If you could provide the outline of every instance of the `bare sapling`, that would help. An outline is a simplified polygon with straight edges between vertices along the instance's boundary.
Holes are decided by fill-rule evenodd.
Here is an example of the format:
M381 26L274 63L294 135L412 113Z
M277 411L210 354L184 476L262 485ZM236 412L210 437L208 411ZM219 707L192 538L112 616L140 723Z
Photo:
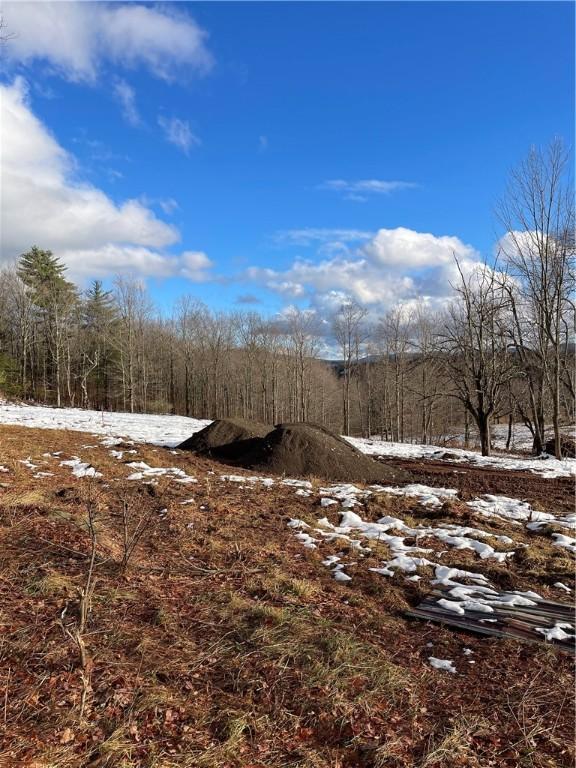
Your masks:
M142 538L151 528L159 518L164 508L161 501L163 493L159 494L160 501L149 498L144 498L125 482L117 491L120 509L117 515L120 519L122 542L122 557L120 563L120 569L124 574L128 569L130 561ZM167 485L162 488L166 490Z
M93 479L87 479L83 491L84 503L86 514L85 523L89 538L89 551L84 580L82 586L78 587L78 607L77 616L73 622L66 623L66 618L68 614L68 603L64 608L60 616L60 623L66 635L72 640L78 651L82 688L79 719L83 719L87 701L91 688L91 677L93 662L85 642L85 634L89 621L92 608L92 600L96 583L95 578L95 570L98 546L97 527L101 505L98 489Z

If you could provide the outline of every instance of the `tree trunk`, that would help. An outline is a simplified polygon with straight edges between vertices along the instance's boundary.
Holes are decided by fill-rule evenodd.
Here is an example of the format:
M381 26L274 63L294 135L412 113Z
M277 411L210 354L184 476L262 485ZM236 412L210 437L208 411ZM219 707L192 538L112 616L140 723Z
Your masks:
M490 456L491 453L490 418L482 414L478 416L476 420L479 432L482 456Z

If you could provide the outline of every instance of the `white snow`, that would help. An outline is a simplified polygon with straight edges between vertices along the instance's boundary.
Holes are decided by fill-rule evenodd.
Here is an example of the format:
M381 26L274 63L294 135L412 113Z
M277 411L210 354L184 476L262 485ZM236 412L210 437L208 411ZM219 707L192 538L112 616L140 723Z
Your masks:
M332 571L333 576L336 581L345 582L351 581L351 577L342 570L344 566L342 565L337 565Z
M281 482L281 484L286 486L295 487L299 489L312 490L312 483L309 481L298 479L285 478Z
M36 469L40 466L36 464L35 464L31 461L31 457L26 458L28 459L19 460L19 463L23 464L25 466L30 469Z
M524 501L508 497L488 494L479 499L468 502L468 506L475 511L486 517L494 517L506 520L534 522L545 523L551 520L555 520L554 515L534 510L530 504Z
M565 548L576 555L576 538L571 537L558 533L552 533L552 538L554 538L553 545Z
M319 540L312 537L311 535L304 532L299 533L295 534L296 538L307 548L312 549L316 549L316 544Z
M61 461L59 466L71 467L73 475L79 478L86 477L93 477L95 478L102 477L101 473L96 471L96 469L88 463L83 462L79 457L73 457L72 459Z
M303 546L313 550L325 544L342 542L360 558L370 551L365 540L385 543L390 551L390 558L372 571L389 577L400 570L409 579L419 579L417 568L428 566L434 569L435 577L431 582L447 588L442 604L448 609L460 614L468 610L491 612L497 605L534 605L537 593L497 592L483 574L460 570L428 559L431 550L418 545L425 539L436 539L450 549L469 549L476 553L480 561L490 558L503 563L513 552L498 552L493 545L495 541L507 545L515 544L509 537L496 535L477 528L449 524L409 526L401 519L387 516L373 522L364 520L358 513L366 499L378 493L411 497L422 507L439 508L445 500L458 497L458 492L451 488L435 488L418 484L402 486L373 486L364 490L348 482L319 488L320 508L340 506L341 518L339 525L333 525L325 517L317 521L315 529L302 520L292 519L288 524ZM0 424L11 424L50 429L64 429L86 432L100 437L100 443L110 449L110 454L119 460L136 450L116 447L134 441L174 447L192 434L209 425L210 421L177 416L102 412L69 408L60 409L43 406L0 404ZM457 449L348 438L353 445L368 455L426 459L513 471L530 471L546 478L576 475L576 459L558 461L552 457L530 458L514 455L483 457L476 452ZM467 503L470 509L482 516L523 525L536 532L544 526L576 528L576 515L557 516L539 511L523 500L488 494ZM221 475L222 480L248 487L258 484L267 488L277 483L292 488L297 496L306 497L313 493L312 483L299 479ZM130 479L152 482L164 474L183 484L198 482L177 467L152 467L143 462L135 461L127 465L133 470ZM90 464L75 456L59 464L70 468L76 477L101 477L100 473ZM324 556L324 564L338 581L349 581L351 577L343 570L351 564L343 561L341 554ZM576 554L576 539L559 532L553 532L554 544ZM566 634L564 625L540 629L547 639L556 639ZM48 474L38 471L40 466L29 458L20 461L40 478ZM436 660L442 669L455 670L447 660ZM558 581L554 587L570 594L570 588ZM436 559L441 559L446 552L434 552ZM7 467L1 466L0 473L9 471ZM194 503L191 498L181 503Z
M242 488L246 483L254 485L259 483L265 487L269 487L273 486L275 482L273 478L254 476L226 475L220 475L220 480L242 484Z
M512 438L511 445L513 449L527 451L532 450L533 437L528 427L523 424L515 423L512 429ZM493 426L491 431L492 435L492 443L495 449L505 450L508 433L508 424L502 424ZM561 432L566 435L573 436L575 432L576 428L574 425L561 427ZM546 430L545 435L546 439L553 436L552 430Z
M432 656L428 658L428 659L431 666L436 669L441 670L447 671L451 673L456 673L457 671L454 665L453 661L441 659Z
M394 486L370 486L370 488L377 492L381 492L393 495L407 496L416 497L421 505L426 506L438 507L442 505L442 499L452 498L453 499L457 498L458 492L456 489L441 488L434 488L429 486L418 484L408 484L402 487Z
M491 558L503 563L513 552L498 552L490 545L470 537L470 534L484 538L496 538L511 544L509 537L497 537L490 533L478 529L453 525L446 525L438 528L427 526L409 527L402 520L392 517L383 517L375 523L365 521L356 513L346 509L342 514L339 527L333 528L336 532L346 534L352 530L359 531L365 538L377 540L388 545L395 556L409 551L427 552L431 551L417 546L407 547L404 543L404 537L387 535L389 530L394 529L416 539L429 537L436 538L450 547L457 549L470 549L474 551L483 559Z
M374 439L345 437L349 442L362 452L370 455L414 459L420 458L424 459L445 461L449 463L467 463L477 466L492 467L505 470L522 471L531 471L549 479L559 477L576 475L576 459L566 459L558 460L547 455L537 458L533 457L529 458L518 456L497 456L483 457L477 452L455 448L446 448L438 446L388 442Z
M108 412L70 408L54 408L46 406L39 406L12 404L1 404L0 409L0 423L4 424L28 426L36 428L59 429L87 432L97 435L104 435L110 438L126 437L137 441L174 447L191 435L208 425L210 421L170 415L135 414L118 412ZM109 447L117 443L108 442Z
M190 476L183 470L177 467L170 467L166 468L158 467L152 467L144 462L129 462L127 466L138 471L128 476L127 480L143 480L146 478L156 478L161 476L168 475L174 478L176 482L185 484L198 482L196 478Z
M295 519L291 518L288 523L287 525L292 528L299 529L310 528L310 525L306 523L306 522L299 519Z
M575 638L574 629L570 623L556 622L554 627L548 628L536 627L535 631L544 635L546 641L557 640L561 641L573 639ZM565 629L573 630L569 633L565 632Z

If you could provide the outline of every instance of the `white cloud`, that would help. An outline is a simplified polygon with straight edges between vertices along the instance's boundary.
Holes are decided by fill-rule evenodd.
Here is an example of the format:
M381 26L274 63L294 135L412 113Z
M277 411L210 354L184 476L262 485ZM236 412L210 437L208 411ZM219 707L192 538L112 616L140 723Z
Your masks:
M166 140L179 148L187 155L192 147L201 145L201 141L192 131L188 122L175 117L169 118L160 115L158 122L164 132Z
M434 267L453 262L454 255L460 258L465 258L473 252L471 246L466 245L454 236L437 236L427 233L421 233L402 227L392 229L380 229L375 236L364 248L367 255L380 264L395 267L401 266L406 268L429 267Z
M388 195L395 191L417 187L417 183L404 181L371 179L354 181L339 179L324 181L319 187L319 189L339 192L347 199L363 202L367 200L369 195L380 194Z
M135 91L126 81L120 79L114 84L113 91L114 95L122 107L122 113L126 121L131 125L135 127L141 125L142 121L136 104Z
M166 255L146 247L112 243L108 243L102 247L64 250L58 253L74 278L79 279L123 274L159 277L181 277L196 282L203 282L211 278L209 271L214 264L203 252L185 252L176 256Z
M213 263L204 252L196 251L186 251L179 257L177 269L176 273L197 282L201 282L208 279L208 275L207 270L213 267Z
M494 255L506 261L510 260L512 263L519 258L534 260L540 260L546 245L550 253L562 252L567 245L562 237L555 237L553 233L547 235L540 230L512 230L505 233L494 245Z
M34 244L54 251L70 268L72 276L101 276L113 272L130 271L142 275L180 275L198 280L212 264L204 254L187 252L178 257L165 255L161 250L179 241L179 233L176 228L157 218L153 211L140 201L132 200L116 203L97 187L77 180L75 159L59 145L56 139L33 113L29 107L26 84L19 78L11 85L0 85L2 122L1 186L2 190L1 233L1 258L8 263Z
M456 280L458 275L454 259L455 254L466 272L479 263L479 254L470 246L452 236L437 236L403 228L379 230L368 240L345 252L315 261L298 259L286 270L265 269L258 267L249 268L243 277L253 280L282 295L297 298L308 297L310 302L320 313L329 314L347 298L353 298L377 313L400 303L419 300L435 307L445 302L451 294L450 282ZM319 236L315 240L321 244L319 253L332 243ZM301 230L310 233L326 233L330 230ZM340 234L347 230L331 230Z
M258 141L259 151L261 152L265 152L268 148L269 144L268 137L265 135L260 135Z
M65 2L4 2L3 7L4 21L9 31L15 35L3 52L7 60L24 65L39 61L47 63L53 71L72 81L95 82L107 63L128 69L143 67L157 77L170 80L193 71L200 74L207 72L213 64L213 59L206 46L206 34L189 15L169 5L146 6L135 3Z

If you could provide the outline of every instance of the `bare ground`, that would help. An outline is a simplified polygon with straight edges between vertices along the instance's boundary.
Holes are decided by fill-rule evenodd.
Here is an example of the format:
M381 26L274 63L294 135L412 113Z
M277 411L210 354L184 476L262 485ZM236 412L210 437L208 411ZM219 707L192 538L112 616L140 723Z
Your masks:
M574 512L574 479L567 477L543 480L538 474L528 471L505 471L488 467L481 467L463 463L451 464L440 461L413 459L400 459L392 461L388 459L379 459L384 464L391 463L409 472L415 482L437 487L450 487L459 489L461 498L466 500L482 494L491 494L507 496L528 501L542 511L547 511L557 514Z
M389 579L362 568L348 585L336 582L320 562L328 551L305 550L286 524L292 516L313 523L319 515L317 495L299 498L289 486L224 482L222 464L141 444L115 447L137 451L118 460L92 435L1 426L0 443L0 510L0 765L50 768L90 766L316 768L573 766L573 659L548 647L484 638L405 618L404 611L422 598L423 589L399 575ZM483 571L504 588L534 589L557 600L552 584L559 580L574 588L573 560L546 537L474 517L458 500L433 513L409 499L382 495L368 502L363 515L371 520L390 513L416 522L469 520L488 531L493 527L528 545L506 565L483 563ZM572 503L572 484L521 473L408 461L394 463L415 473L414 481L459 488L463 499L486 492L528 499L544 511L568 510ZM198 478L198 484L181 484L161 477L155 486L125 479L132 471L124 462L137 460L158 467L179 467ZM122 503L127 502L130 531L142 518L147 524L127 568L123 568ZM95 559L85 627L77 640L91 551L86 519L90 508L95 516ZM103 477L78 479L58 461L76 456L95 465ZM479 559L470 551L453 552L449 564L475 569ZM458 675L432 669L428 663L429 656L455 660ZM28 457L39 467L31 469L19 462ZM57 459L42 454L63 451ZM37 471L53 473L34 479Z

